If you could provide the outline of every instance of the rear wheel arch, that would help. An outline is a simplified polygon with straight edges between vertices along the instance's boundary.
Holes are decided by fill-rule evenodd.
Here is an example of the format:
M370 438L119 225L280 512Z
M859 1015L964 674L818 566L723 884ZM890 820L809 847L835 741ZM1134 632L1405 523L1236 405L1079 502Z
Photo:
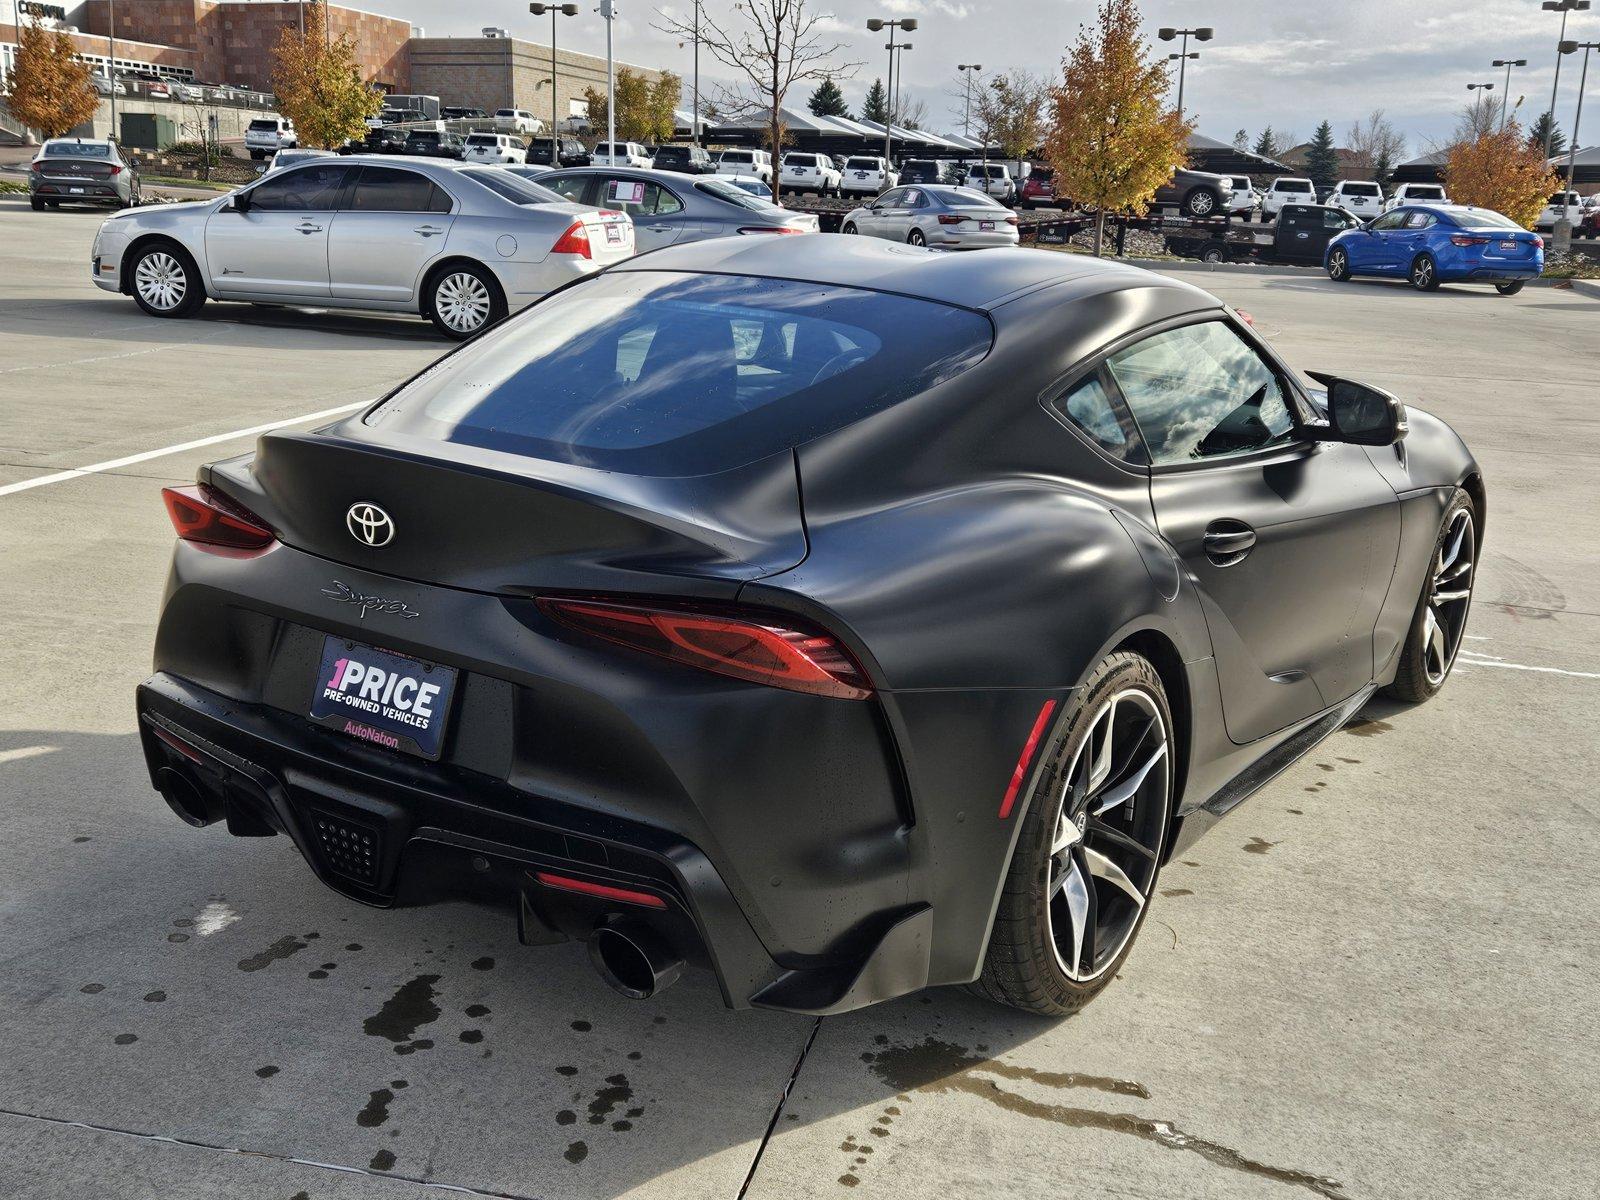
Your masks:
M431 262L422 269L417 290L420 315L431 317L429 305L431 290L441 274L453 269L470 268L485 273L500 289L504 300L504 287L494 269L484 262L469 255L455 254Z
M1460 485L1468 494L1474 506L1478 540L1481 546L1486 528L1487 502L1486 488L1481 474L1474 472L1462 480Z
M1172 724L1172 741L1176 754L1173 775L1172 813L1167 826L1167 844L1163 860L1170 855L1179 827L1178 813L1182 807L1192 751L1192 700L1182 656L1174 642L1160 630L1147 627L1129 635L1108 653L1133 652L1149 661L1160 679L1167 698Z

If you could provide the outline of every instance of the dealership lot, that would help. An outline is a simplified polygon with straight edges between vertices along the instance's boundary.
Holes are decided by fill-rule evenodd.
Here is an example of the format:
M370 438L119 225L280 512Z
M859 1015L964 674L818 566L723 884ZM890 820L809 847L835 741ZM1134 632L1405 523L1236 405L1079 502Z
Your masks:
M145 675L171 531L156 490L252 443L244 430L359 405L449 348L423 321L208 304L197 321L158 322L89 283L88 250L100 213L31 211L0 197L0 646L0 1187L7 1195L405 1197L449 1193L523 1197L724 1196L750 1197L1012 1195L1035 1189L1092 1196L1577 1196L1597 1190L1588 1130L1596 1052L1597 759L1593 706L1600 701L1600 567L1595 557L1600 301L1541 286L1508 300L1480 287L1420 295L1394 284L1333 284L1311 272L1183 272L1254 316L1290 360L1380 384L1452 421L1480 458L1491 490L1480 589L1459 674L1436 702L1411 711L1379 703L1220 824L1163 874L1159 903L1119 982L1077 1019L1042 1024L948 989L823 1022L723 1008L709 977L696 974L649 1004L629 1004L599 984L579 947L523 949L506 918L465 907L374 913L323 890L283 839L252 841L184 828L149 789L132 724L132 688ZM792 1095L763 1151L766 1128L792 1075Z

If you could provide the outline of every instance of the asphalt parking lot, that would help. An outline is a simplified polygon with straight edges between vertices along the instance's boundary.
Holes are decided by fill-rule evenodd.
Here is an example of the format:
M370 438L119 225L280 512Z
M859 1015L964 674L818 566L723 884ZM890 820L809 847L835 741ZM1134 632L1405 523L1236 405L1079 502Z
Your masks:
M373 912L322 889L283 838L257 842L183 827L149 788L133 727L133 686L145 676L172 533L157 491L208 460L248 449L257 428L361 404L448 349L422 321L209 304L197 321L158 322L89 283L87 256L100 213L28 211L25 199L0 197L0 1112L0 1195L20 1197L324 1200L470 1195L553 1198L842 1196L1580 1197L1600 1192L1592 1125L1600 1012L1600 787L1600 558L1596 558L1600 301L1540 286L1509 300L1477 287L1420 295L1391 283L1335 285L1310 272L1184 272L1253 315L1291 361L1377 383L1453 422L1485 466L1490 510L1477 601L1457 675L1438 701L1410 711L1380 702L1213 829L1163 875L1158 904L1118 983L1078 1018L1040 1023L948 988L824 1022L723 1008L710 978L693 974L654 1001L630 1004L602 986L579 947L523 948L508 920L467 907ZM781 1094L790 1099L762 1149Z

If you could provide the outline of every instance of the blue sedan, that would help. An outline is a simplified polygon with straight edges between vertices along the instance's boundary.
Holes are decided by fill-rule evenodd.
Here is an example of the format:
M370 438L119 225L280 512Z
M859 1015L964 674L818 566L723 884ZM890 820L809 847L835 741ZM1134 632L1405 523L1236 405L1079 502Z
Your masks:
M1323 262L1331 279L1342 282L1358 275L1407 278L1416 290L1432 291L1443 282L1461 281L1493 283L1502 295L1512 295L1543 271L1544 239L1490 209L1451 205L1413 205L1390 210L1361 227L1341 233L1329 242Z

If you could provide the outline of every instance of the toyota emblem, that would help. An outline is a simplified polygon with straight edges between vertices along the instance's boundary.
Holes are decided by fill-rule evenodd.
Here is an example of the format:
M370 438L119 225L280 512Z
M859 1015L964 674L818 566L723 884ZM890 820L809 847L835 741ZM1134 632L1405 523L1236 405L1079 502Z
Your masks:
M392 541L395 531L394 522L386 511L372 502L357 502L349 508L346 515L347 529L356 540L369 547L381 547Z

